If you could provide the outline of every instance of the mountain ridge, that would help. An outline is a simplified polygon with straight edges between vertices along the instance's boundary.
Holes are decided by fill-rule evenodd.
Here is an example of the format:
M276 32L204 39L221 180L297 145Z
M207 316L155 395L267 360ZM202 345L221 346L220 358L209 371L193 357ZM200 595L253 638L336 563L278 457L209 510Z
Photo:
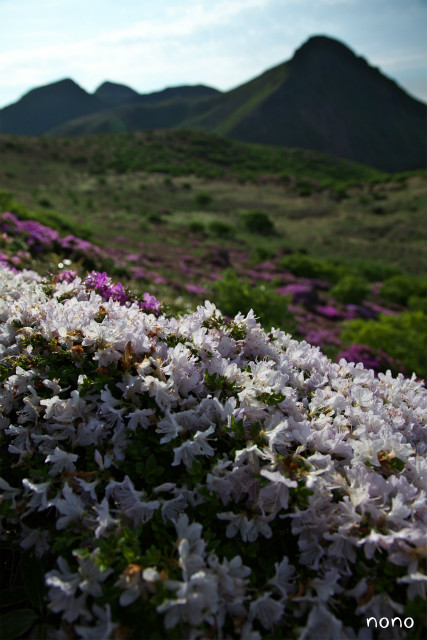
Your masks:
M204 85L171 87L148 94L140 94L126 85L105 81L91 95L69 79L31 90L16 103L0 110L0 133L59 136L169 128L199 129L247 142L311 149L356 161L387 171L400 171L424 168L426 164L426 105L410 96L394 82L341 42L328 36L318 35L310 38L297 49L291 59L267 70L226 93ZM26 109L32 117L24 117ZM43 109L43 98L48 106Z

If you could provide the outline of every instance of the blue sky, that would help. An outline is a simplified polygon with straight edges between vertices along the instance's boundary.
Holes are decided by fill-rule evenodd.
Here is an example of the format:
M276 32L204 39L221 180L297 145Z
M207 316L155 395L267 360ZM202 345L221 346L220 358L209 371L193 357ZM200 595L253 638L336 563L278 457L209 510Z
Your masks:
M186 0L0 0L0 107L14 102L30 89L68 77L90 92L106 80L127 84L139 92L145 93L183 84L206 84L222 90L230 89L289 59L297 48L312 35L322 34L338 39L394 80L411 95L427 102L427 0Z

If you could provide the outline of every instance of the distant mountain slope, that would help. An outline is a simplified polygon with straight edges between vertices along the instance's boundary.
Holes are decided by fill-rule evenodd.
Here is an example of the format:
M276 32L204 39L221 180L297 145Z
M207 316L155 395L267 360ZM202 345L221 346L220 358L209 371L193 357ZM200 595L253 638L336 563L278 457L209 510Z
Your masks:
M235 113L228 120L218 117L217 121L212 121L212 114L208 114L194 123L202 127L240 140L313 149L354 160L388 171L426 167L426 106L411 97L376 69L369 66L365 60L354 55L346 46L332 39L318 36L312 38L297 51L291 61L270 71L284 74L284 80L278 87L240 117Z
M114 107L118 105L138 99L139 95L136 91L125 85L109 82L105 82L99 86L93 94L100 99L104 104L110 107Z
M235 89L224 93L203 85L174 87L142 96L125 85L106 82L91 96L69 79L30 92L15 104L0 110L0 132L33 135L45 134L58 136L168 128L197 129L219 134L242 141L310 149L348 159L390 172L418 169L426 166L427 146L426 105L409 96L394 82L338 41L325 36L313 36L296 51L292 59L277 66Z
M25 94L19 101L0 110L0 132L22 135L40 135L61 122L80 116L96 112L105 108L105 104L97 97L88 93L71 79L66 79L34 89Z
M129 103L148 104L155 104L173 99L193 100L214 95L221 92L213 88L202 85L186 86L188 85L167 88L161 91L155 92L148 94L140 94L125 85L109 82L105 82L95 91L94 95L101 99L107 106L112 107Z
M222 95L219 91L202 85L167 88L160 92L144 95L138 95L129 102L85 116L76 118L62 123L46 132L48 135L61 136L67 136L126 131L140 131L150 129L166 129L181 126L184 121L200 111L204 111L210 103L211 96Z

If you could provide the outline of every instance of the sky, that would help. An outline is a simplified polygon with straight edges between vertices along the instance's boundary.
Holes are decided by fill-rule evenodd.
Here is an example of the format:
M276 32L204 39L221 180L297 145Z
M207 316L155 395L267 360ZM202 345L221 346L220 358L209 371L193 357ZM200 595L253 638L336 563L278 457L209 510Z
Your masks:
M312 35L325 35L339 40L395 81L410 95L427 103L427 0L185 0L16 0L0 0L0 107L13 103L31 89L69 77L90 93L106 80L128 85L140 93L149 93L173 86L203 84L227 91L292 58L293 53Z

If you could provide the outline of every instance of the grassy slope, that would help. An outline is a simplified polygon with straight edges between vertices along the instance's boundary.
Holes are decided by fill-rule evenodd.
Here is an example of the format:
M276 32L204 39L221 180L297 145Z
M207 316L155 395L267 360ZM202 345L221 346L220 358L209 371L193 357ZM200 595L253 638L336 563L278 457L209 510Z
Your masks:
M424 261L424 215L426 203L425 182L421 176L399 181L363 166L341 161L316 153L241 144L210 135L186 132L155 132L65 139L0 137L0 186L31 209L61 212L71 222L85 223L92 231L94 242L115 246L118 234L126 239L126 247L131 251L143 240L149 252L150 243L161 242L163 246L188 246L188 252L194 251L188 235L188 224L196 220L208 230L213 221L222 221L234 227L234 238L201 236L202 245L237 247L250 251L261 246L270 252L286 249L304 249L319 257L336 257L348 260L368 258L395 264L412 273L422 273ZM264 238L249 234L242 228L240 214L248 209L263 209L274 222L277 232L275 236ZM198 192L207 193L211 199L206 205L197 201Z

